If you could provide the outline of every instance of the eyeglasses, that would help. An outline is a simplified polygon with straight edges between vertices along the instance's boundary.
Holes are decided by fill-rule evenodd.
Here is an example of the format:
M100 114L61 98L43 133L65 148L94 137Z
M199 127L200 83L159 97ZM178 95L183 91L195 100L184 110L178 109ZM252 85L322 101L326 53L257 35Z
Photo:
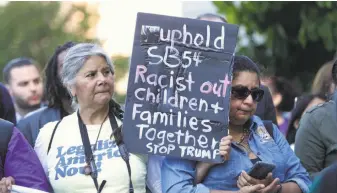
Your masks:
M264 92L263 90L259 88L255 88L251 90L244 86L234 86L236 87L232 87L231 94L232 92L232 96L238 99L242 99L242 100L246 99L249 95L251 95L253 100L257 102L261 101L262 97L263 99Z

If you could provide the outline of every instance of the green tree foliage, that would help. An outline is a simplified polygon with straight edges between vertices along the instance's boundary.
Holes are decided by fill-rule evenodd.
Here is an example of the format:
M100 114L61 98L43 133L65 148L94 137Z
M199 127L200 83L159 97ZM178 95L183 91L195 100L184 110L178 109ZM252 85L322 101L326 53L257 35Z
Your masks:
M121 56L117 55L119 56L113 56L112 59L114 64L115 70L115 80L119 80L123 78L125 76L129 69L129 57ZM115 97L116 101L120 103L120 104L124 104L125 103L126 95L123 93L121 93L115 92L114 99ZM128 86L126 85L125 85L126 87Z
M10 2L0 7L0 69L3 69L4 65L10 60L14 58L23 56L32 58L38 62L41 66L43 68L48 61L57 46L69 41L73 41L77 42L82 41L97 41L92 39L88 39L86 35L91 27L90 18L97 16L92 13L87 12L85 6L77 5L71 5L68 10L62 9L61 2ZM75 14L77 14L77 21L75 24L70 22Z
M245 1L247 2L214 2L220 13L225 14L230 23L234 23L238 24L245 29L248 39L249 44L245 46L239 47L238 52L249 56L259 63L264 65L276 75L283 76L293 80L300 80L305 89L309 88L315 74L321 65L333 59L336 50L337 42L337 6L337 2L326 2L322 1L314 2L255 2ZM258 41L253 37L259 34L265 39L262 43Z
M80 42L92 42L101 43L100 40L88 38L87 34L90 33L90 29L94 27L98 17L97 13L87 11L85 4L79 4L67 2L69 7L62 6L62 2L10 2L0 7L0 69L3 69L4 65L10 60L14 58L23 56L32 58L38 62L43 69L57 46L69 41ZM115 82L123 78L128 70L129 57L115 56L111 59L113 59L115 67ZM125 98L125 94L116 93L115 97L117 101L124 103ZM2 71L0 77L2 81Z
M128 72L129 68L129 57L121 56L122 55L117 55L112 57L112 61L113 61L116 73L115 74L115 79L118 80L119 80L124 77L127 72Z

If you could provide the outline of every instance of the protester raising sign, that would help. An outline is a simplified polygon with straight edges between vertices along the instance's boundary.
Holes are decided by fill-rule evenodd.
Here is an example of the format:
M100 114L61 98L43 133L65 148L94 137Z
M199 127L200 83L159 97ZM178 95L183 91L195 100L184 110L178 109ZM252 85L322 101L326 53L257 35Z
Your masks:
M193 160L217 162L221 161L219 154L219 140L227 134L229 103L231 79L231 64L236 44L238 29L236 25L174 17L142 13L138 12L130 70L123 128L124 140L130 152L180 157Z

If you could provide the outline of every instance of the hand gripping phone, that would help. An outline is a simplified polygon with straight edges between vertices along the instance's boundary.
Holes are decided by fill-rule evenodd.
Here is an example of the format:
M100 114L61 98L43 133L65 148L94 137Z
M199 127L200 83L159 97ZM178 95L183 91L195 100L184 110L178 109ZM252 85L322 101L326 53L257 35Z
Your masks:
M269 173L273 171L276 166L273 164L260 161L257 161L252 168L248 171L248 175L256 179L257 179L261 180L266 178L268 174Z

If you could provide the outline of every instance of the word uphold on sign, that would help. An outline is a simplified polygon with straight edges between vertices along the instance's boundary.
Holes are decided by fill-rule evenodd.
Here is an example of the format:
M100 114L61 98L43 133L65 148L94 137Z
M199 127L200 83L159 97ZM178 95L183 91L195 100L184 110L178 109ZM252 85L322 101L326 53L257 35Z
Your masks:
M225 46L225 26L222 25L220 34L212 40L211 37L211 29L209 25L206 25L206 33L205 35L201 33L196 33L195 36L188 30L188 28L187 24L183 24L182 30L178 29L167 29L167 31L164 31L164 29L158 26L154 26L144 25L142 27L142 35L145 36L149 36L150 34L154 34L159 33L159 39L160 41L169 42L171 43L171 47L174 47L175 43L178 43L186 45L193 45L200 48L204 44L206 48L210 48L211 46L216 49L222 50Z

